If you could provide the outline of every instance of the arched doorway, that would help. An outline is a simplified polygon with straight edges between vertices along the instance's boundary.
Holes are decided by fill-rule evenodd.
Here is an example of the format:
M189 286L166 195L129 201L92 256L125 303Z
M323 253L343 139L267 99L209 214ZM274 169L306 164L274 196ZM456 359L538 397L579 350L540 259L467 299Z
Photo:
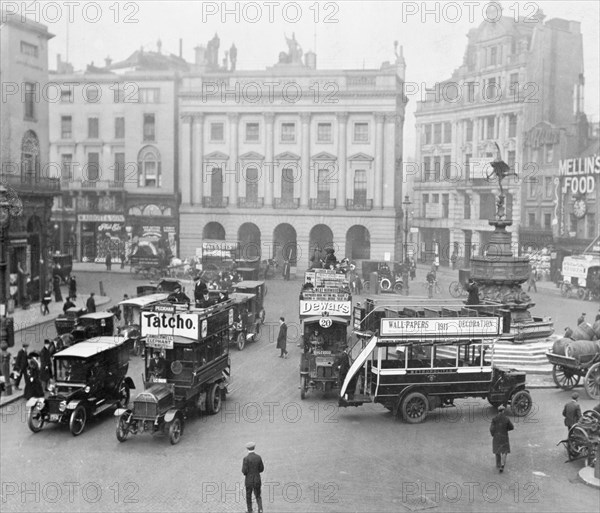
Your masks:
M347 231L346 238L346 256L352 260L366 260L370 259L370 233L363 225L354 225Z
M238 240L240 243L241 257L244 259L253 259L261 256L261 232L257 225L253 223L243 223L238 230Z
M325 258L325 250L329 248L337 249L337 245L333 242L333 233L329 226L322 224L314 226L311 230L309 236L309 257L313 255L315 249L316 247L321 258ZM335 252L338 259L344 258Z
M225 229L220 223L216 222L210 222L205 225L203 232L203 239L221 240L225 240Z
M273 238L274 252L273 258L282 266L284 259L289 259L292 266L296 265L298 256L297 239L296 231L292 225L284 223L276 227L273 233Z
M28 130L23 136L21 148L21 177L23 183L33 183L39 181L40 170L39 153L40 153L38 137L34 131Z

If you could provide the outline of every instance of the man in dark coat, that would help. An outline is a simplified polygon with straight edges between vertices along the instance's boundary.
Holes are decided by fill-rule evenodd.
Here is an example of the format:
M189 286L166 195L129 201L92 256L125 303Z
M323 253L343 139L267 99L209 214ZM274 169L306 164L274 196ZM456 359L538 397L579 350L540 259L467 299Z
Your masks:
M34 353L28 355L28 366L26 370L24 395L25 401L33 397L38 397L42 398L45 396L43 387L39 377L40 373L39 366L35 358L36 354Z
M25 373L28 365L28 350L29 344L27 341L23 341L23 347L19 351L16 356L15 360L14 369L16 373L15 385L15 389L19 390L20 381Z
M287 358L288 354L286 349L287 345L287 327L284 317L280 317L280 327L277 339L277 346L275 346L281 350L280 358Z
M77 293L77 284L76 280L74 276L71 276L69 280L68 285L69 296L73 298L74 299L76 299Z
M476 305L480 304L479 295L479 289L476 284L472 279L469 279L468 283L466 287L466 291L468 292L468 296L467 300L466 305Z
M40 372L39 377L42 383L43 390L46 390L49 381L52 377L52 366L50 346L50 340L45 338L44 342L44 346L40 352Z
M208 288L206 284L202 279L198 278L195 285L194 292L194 296L195 300L197 303L201 301L202 301L204 295L208 292Z
M564 418L564 423L568 430L576 423L578 422L582 415L580 406L577 401L578 401L579 394L575 391L572 395L572 400L565 404L564 408L562 413Z
M252 492L254 492L259 513L263 512L261 493L261 478L260 474L264 471L264 465L261 457L254 452L255 448L255 443L251 442L246 445L249 454L243 459L242 472L245 477L246 499L248 512L252 513Z
M188 303L190 302L190 298L182 291L181 287L177 287L174 292L169 295L167 299L168 302L175 303Z
M94 297L95 293L93 292L92 292L86 302L86 305L87 313L92 313L96 312L96 306Z
M105 260L107 271L111 271L112 260L112 256L110 251L108 251L106 255L106 259Z
M510 445L508 432L515 428L509 418L505 414L505 407L501 404L498 408L498 414L492 419L490 427L490 432L493 438L493 452L496 456L496 465L500 473L502 473L506 463L507 454L510 453Z
M153 355L153 359L149 362L149 372L152 377L163 379L167 377L167 363L165 359L161 357L160 353L156 350Z
M76 306L75 303L73 303L70 297L67 297L67 299L64 304L63 307L63 313L64 313L69 309Z
M58 302L62 302L63 298L62 297L60 286L60 279L59 275L55 274L53 277L53 290L55 297L55 301Z
M586 312L582 313L580 317L578 318L577 322L577 326L581 325L582 323L586 322L586 317L585 319L586 313L584 313Z

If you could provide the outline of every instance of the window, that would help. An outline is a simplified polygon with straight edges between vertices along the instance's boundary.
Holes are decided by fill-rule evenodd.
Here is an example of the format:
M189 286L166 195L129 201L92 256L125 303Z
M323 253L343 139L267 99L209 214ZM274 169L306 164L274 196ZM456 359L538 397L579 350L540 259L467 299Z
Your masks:
M509 150L507 154L507 163L511 171L515 171L515 164L516 154L515 150Z
M258 169L254 167L251 167L246 170L246 201L253 204L258 202Z
M510 90L511 92L515 92L515 88L518 87L519 78L519 74L517 73L511 73L509 78L510 84Z
M73 178L72 173L72 154L61 154L61 179L64 181L69 181Z
M596 223L596 217L595 213L588 213L587 216L587 237L590 238L594 238L599 234L598 231L598 227Z
M211 142L219 142L224 141L224 124L220 122L215 123L210 123L210 138Z
M88 154L88 161L86 173L84 173L84 179L91 181L97 181L100 175L99 162L99 153L93 152Z
M422 217L426 217L427 211L427 205L429 202L429 194L423 194L422 214Z
M440 144L442 141L442 125L441 123L437 123L435 124L434 125L434 144Z
M552 198L553 190L553 178L551 177L544 177L544 185L545 197L546 199L550 199Z
M496 46L492 46L490 49L489 61L489 65L493 66L497 64L498 54L498 49Z
M551 144L547 144L545 145L546 163L553 163L554 159L554 146Z
M149 146L144 148L143 148L138 156L138 183L139 187L161 187L161 168L160 155L155 148Z
M155 141L155 114L144 114L143 119L143 141Z
M283 203L293 202L294 186L294 170L291 168L282 168L281 194L281 198Z
M27 55L38 58L38 46L21 40L20 45L20 50L22 54Z
M354 143L365 143L369 142L369 127L368 123L361 122L359 123L354 123Z
M325 168L325 169L318 169L317 195L317 203L322 204L329 204L330 198L329 170L330 169Z
M472 154L465 154L465 180L468 181L471 179L470 168L470 160L472 156Z
M223 198L223 183L222 168L218 167L213 167L211 175L211 199L214 200L214 204L218 204Z
M139 103L159 103L160 89L158 88L139 88Z
M551 213L544 213L544 229L546 230L550 230L551 228L551 217L552 217Z
M25 119L30 120L35 120L35 111L36 89L36 84L32 83L24 83L24 115Z
M452 139L452 126L450 122L445 122L444 125L444 143L451 143Z
M61 138L64 139L71 139L72 137L72 117L70 116L61 116Z
M464 201L463 216L465 220L470 219L471 219L471 199L470 195L466 194L464 198Z
M123 139L125 136L125 118L123 117L116 117L115 120L115 139Z
M451 157L451 155L445 155L443 158L443 170L442 174L443 180L452 180Z
M322 143L328 143L332 142L332 123L318 123L317 128L317 142Z
M125 95L124 90L120 87L118 87L113 90L113 102L116 103L123 103L124 101Z
M442 194L442 217L447 219L449 216L449 194Z
M434 158L434 168L433 173L434 171L434 175L433 177L435 182L439 182L440 181L441 171L441 157L437 156L435 157Z
M466 141L473 141L473 121L471 120L466 120Z
M295 129L295 123L282 123L281 128L281 142L285 142L294 143L296 138Z
M433 193L432 196L432 203L436 204L440 202L439 201L440 195L437 193Z
M495 132L495 117L493 116L489 116L487 117L486 118L486 138L489 139L493 139L496 137Z
M528 226L530 227L534 227L536 223L536 217L535 213L531 212L529 212L528 215Z
M537 194L537 183L533 177L528 183L528 198L533 199L535 199Z
M513 114L509 114L509 125L508 136L511 137L516 137L517 135L517 115Z
M468 102L472 102L471 103L475 101L475 82L468 82L467 84L467 88Z
M424 144L431 144L432 142L432 126L431 124L427 124L425 125L424 126L424 137L425 139Z
M101 94L100 89L95 85L89 85L84 88L86 101L89 103L96 103L99 101Z
M99 119L95 117L91 117L93 118L88 118L88 138L92 139L93 138L98 138L99 136Z
M355 170L354 179L354 194L353 196L355 205L366 205L367 193L367 183L366 170Z
M480 211L479 220L488 220L494 218L496 214L496 199L494 194L488 193L483 193L479 195L480 201Z
M119 152L114 155L115 160L114 163L114 181L120 183L124 182L125 170L125 153Z
M433 180L432 172L431 167L431 157L424 157L424 181L426 182L432 180Z
M259 123L246 123L246 142L258 142L259 140Z
M73 102L73 98L72 91L70 90L61 90L60 102L63 103L71 103Z

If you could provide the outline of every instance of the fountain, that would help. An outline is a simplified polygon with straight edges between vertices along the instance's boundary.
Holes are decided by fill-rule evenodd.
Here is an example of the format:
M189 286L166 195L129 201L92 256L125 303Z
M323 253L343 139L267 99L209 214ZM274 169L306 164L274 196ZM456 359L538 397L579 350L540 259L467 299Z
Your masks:
M498 180L500 192L496 202L496 216L488 222L494 228L486 254L481 257L471 257L471 277L476 283L483 298L483 304L500 305L504 313L505 339L518 343L546 340L554 331L551 319L534 318L529 311L535 304L530 297L520 286L529 279L530 269L529 257L514 256L511 247L511 234L505 229L512 224L512 220L506 219L505 198L502 180L511 175L516 175L500 157L500 150L498 146L498 157L491 163L492 169L488 179L495 175Z

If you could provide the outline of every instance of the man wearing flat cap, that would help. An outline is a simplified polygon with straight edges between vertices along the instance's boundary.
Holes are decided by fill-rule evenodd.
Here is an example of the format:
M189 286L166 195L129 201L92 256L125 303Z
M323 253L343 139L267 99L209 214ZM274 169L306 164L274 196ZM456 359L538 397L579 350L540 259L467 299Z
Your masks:
M254 492L259 513L263 513L261 493L261 480L260 473L264 472L264 467L262 459L259 455L254 452L255 448L255 442L251 442L245 445L249 453L243 460L242 472L245 477L246 498L247 506L247 512L252 513L252 492Z
M509 437L508 432L515 428L509 418L505 414L505 406L501 404L498 408L498 414L492 419L490 427L490 432L493 438L493 452L496 457L496 466L501 474L504 471L507 455L510 451Z
M579 394L574 391L571 397L572 400L566 403L563 410L564 423L568 430L581 418L581 410L580 406L577 401L578 401Z

